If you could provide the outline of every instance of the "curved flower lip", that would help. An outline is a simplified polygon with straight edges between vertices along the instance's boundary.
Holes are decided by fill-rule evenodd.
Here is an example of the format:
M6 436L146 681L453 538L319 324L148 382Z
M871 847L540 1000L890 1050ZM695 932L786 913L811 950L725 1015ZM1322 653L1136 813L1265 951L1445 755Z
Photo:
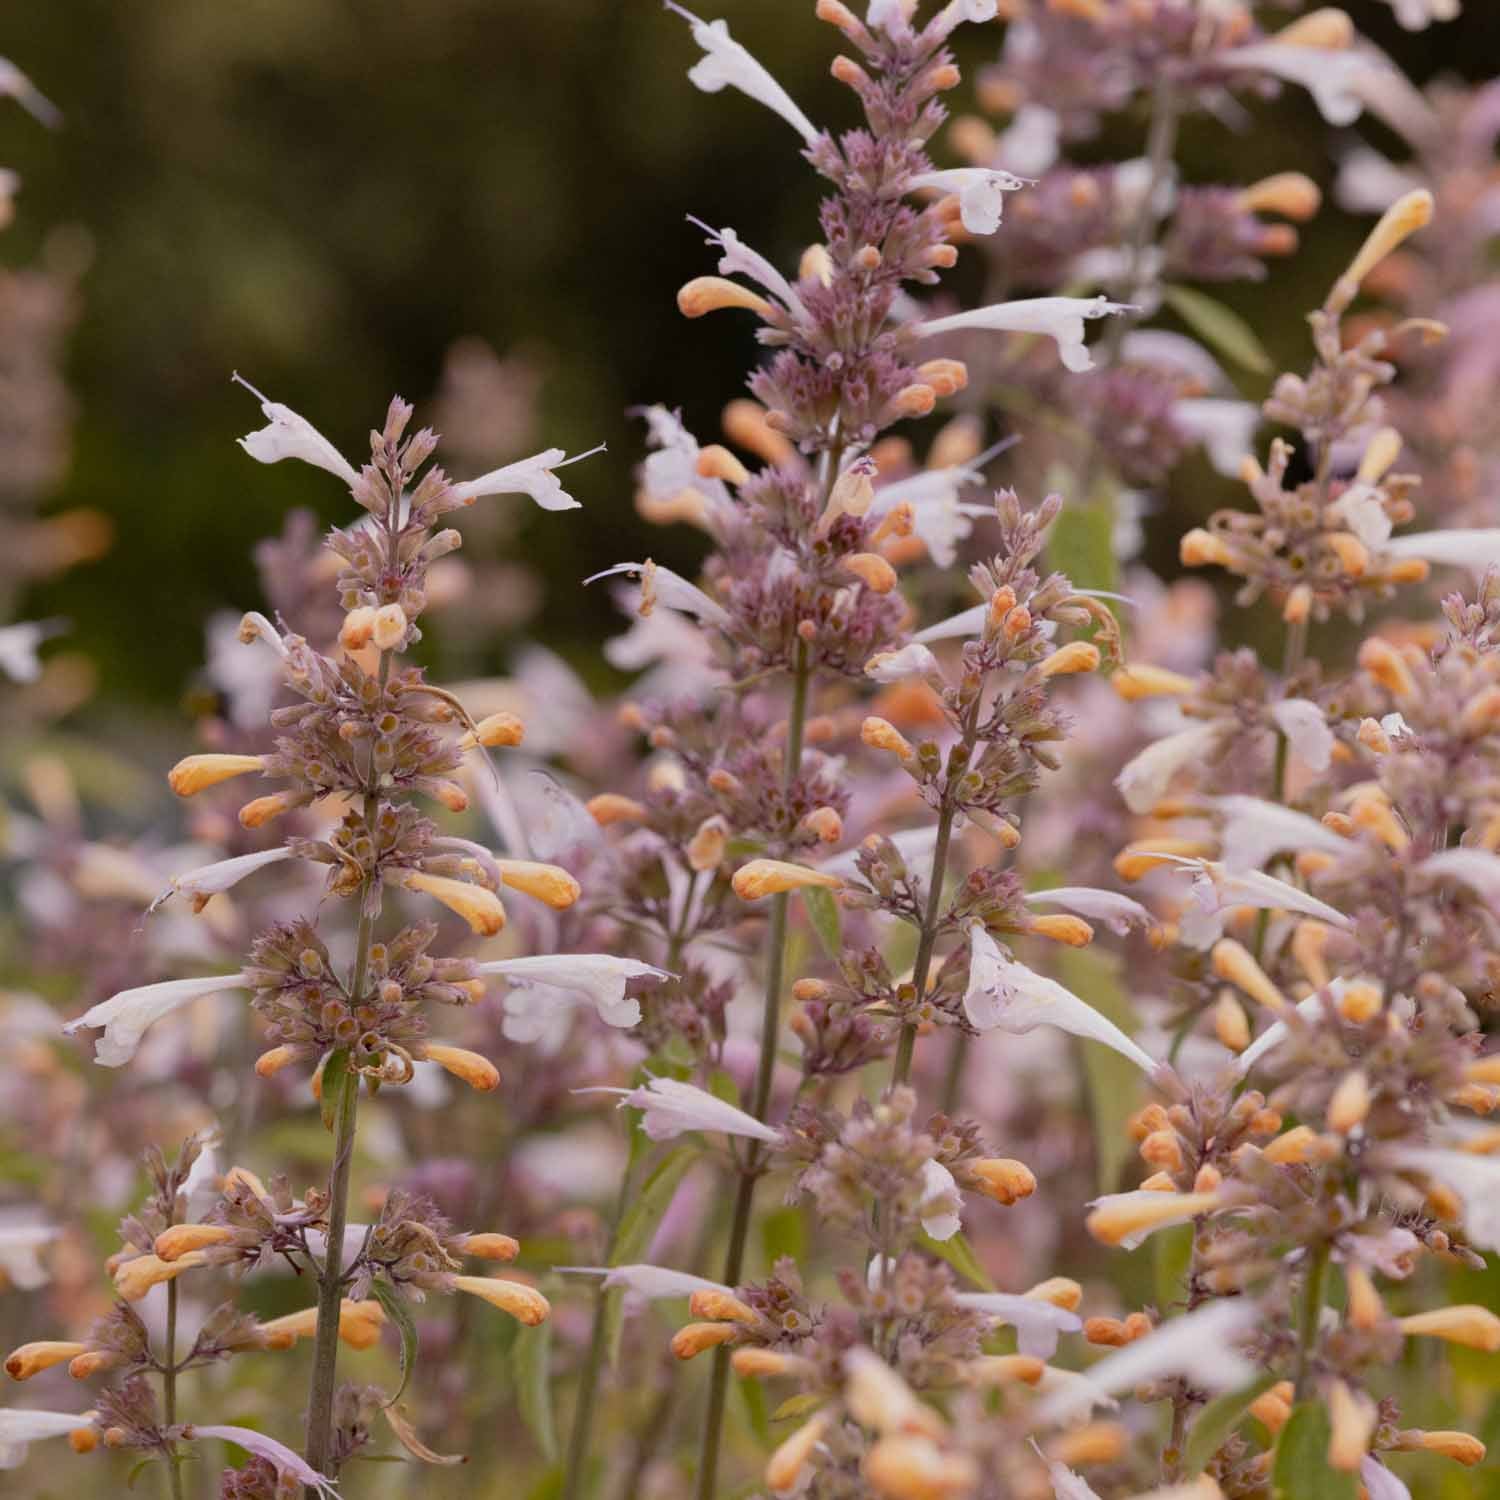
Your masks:
M1113 303L1102 295L1093 298L1045 297L1000 303L909 325L912 336L919 338L970 330L983 330L1045 335L1055 340L1063 366L1076 373L1092 369L1092 359L1084 340L1084 323L1111 315L1140 310L1133 304Z
M1236 907L1298 912L1341 928L1352 927L1352 920L1336 908L1287 882L1258 870L1231 873L1223 864L1205 859L1162 853L1156 858L1192 871L1194 879L1194 898L1205 912L1216 913Z
M969 167L938 170L913 175L906 180L908 189L929 189L958 195L962 225L970 234L989 235L999 227L1003 213L1003 193L1028 186L1033 181L1003 170L980 167Z
M822 135L764 66L741 44L732 38L726 21L722 19L706 22L672 0L664 0L666 8L689 22L694 40L706 54L688 71L689 80L704 93L717 93L727 86L736 88L780 116L799 133L808 147L814 147Z
M62 1028L65 1035L73 1036L82 1028L103 1028L104 1035L96 1041L95 1061L102 1066L118 1067L132 1059L146 1030L158 1020L197 999L227 990L248 988L241 972L166 981L125 990L98 1004Z
M311 423L285 405L271 401L234 371L231 379L246 388L257 398L269 425L240 439L239 444L250 456L263 463L274 463L286 458L296 458L335 475L353 488L359 478L355 469Z
M334 1483L312 1469L298 1454L275 1439L254 1430L232 1425L207 1425L193 1424L183 1429L183 1439L190 1441L206 1438L232 1443L270 1462L280 1473L292 1476L319 1496L337 1500L338 1490Z
M1055 1354L1061 1334L1079 1332L1084 1323L1075 1313L1039 1298L1011 1293L962 1293L954 1294L953 1300L957 1305L988 1316L1016 1329L1020 1353L1046 1360Z
M653 586L656 598L662 604L698 619L700 623L715 626L727 632L732 628L732 619L728 612L700 589L670 569L652 564ZM644 576L647 565L643 563L626 562L614 565L584 579L585 586L606 577L625 576L639 579Z
M631 1090L601 1086L574 1090L578 1093L608 1093L622 1095L619 1108L632 1107L644 1112L642 1125L648 1137L655 1141L668 1140L687 1132L700 1130L741 1136L769 1143L780 1142L780 1132L703 1089L679 1080L653 1076L646 1084Z
M673 979L677 975L642 961L603 954L560 954L487 961L475 965L478 975L504 977L520 985L531 983L581 995L594 1004L602 1021L625 1030L638 1024L642 1015L638 1001L625 995L626 981L637 978Z
M971 961L968 988L964 998L964 1012L970 1023L981 1031L997 1029L1020 1036L1042 1025L1050 1025L1076 1036L1097 1041L1117 1051L1151 1075L1161 1064L1097 1010L1055 981L1005 957L989 933L978 922L970 925Z
M474 479L451 485L450 494L464 503L492 495L525 493L543 510L558 511L581 508L581 504L566 493L553 471L606 451L606 444L599 445L568 458L562 448L550 448L530 457L491 471Z
M599 1276L605 1289L623 1289L629 1293L651 1300L690 1297L693 1292L703 1290L732 1294L732 1289L722 1284L688 1273L644 1263L637 1263L605 1267L581 1266L555 1266L554 1270L563 1274Z
M1155 1331L1110 1354L1088 1369L1085 1378L1094 1391L1109 1394L1130 1391L1143 1384L1173 1375L1185 1376L1194 1386L1214 1394L1248 1384L1259 1372L1234 1346L1252 1333L1265 1314L1254 1300L1249 1297L1220 1300L1170 1320ZM1078 1388L1059 1391L1043 1400L1036 1414L1042 1422L1066 1422L1088 1407L1088 1392Z
M1227 720L1214 720L1202 723L1195 723L1155 741L1136 754L1122 769L1115 779L1115 785L1129 809L1136 814L1148 814L1164 797L1174 777L1189 766L1200 762L1212 753L1232 731L1233 725Z

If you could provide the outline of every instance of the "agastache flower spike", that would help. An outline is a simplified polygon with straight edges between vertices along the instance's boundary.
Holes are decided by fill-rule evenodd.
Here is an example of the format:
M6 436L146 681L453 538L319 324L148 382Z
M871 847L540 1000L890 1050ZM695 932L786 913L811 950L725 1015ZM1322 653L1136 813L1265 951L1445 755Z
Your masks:
M1094 366L1084 338L1085 321L1138 310L1128 304L1111 302L1101 295L1095 298L1048 297L1007 302L908 325L909 332L918 339L956 332L983 330L1045 335L1055 340L1062 363L1070 371L1083 373Z

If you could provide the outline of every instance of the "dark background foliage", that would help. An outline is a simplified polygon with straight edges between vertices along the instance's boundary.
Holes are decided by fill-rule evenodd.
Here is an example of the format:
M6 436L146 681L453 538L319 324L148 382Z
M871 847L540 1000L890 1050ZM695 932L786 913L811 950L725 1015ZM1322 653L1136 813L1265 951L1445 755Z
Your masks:
M7 6L0 15L0 45L66 113L66 127L50 135L10 106L0 117L0 158L24 176L16 223L0 239L5 264L25 264L60 225L85 230L94 251L68 372L78 405L74 461L57 505L93 505L112 516L119 534L108 557L34 592L25 613L68 616L74 642L99 662L105 702L172 704L200 661L203 619L213 608L259 604L249 550L295 504L342 516L337 488L301 465L259 468L232 441L261 421L253 402L228 379L235 368L357 455L393 390L424 404L436 386L445 347L462 334L534 353L545 371L538 446L609 444L610 452L569 473L583 515L527 513L520 546L548 585L539 634L581 663L613 626L608 598L577 583L596 568L647 552L689 566L697 552L691 532L645 533L630 500L641 431L626 410L648 400L677 404L704 434L756 355L748 319L683 323L672 302L679 283L712 267L687 213L734 227L785 264L816 234L817 187L784 123L740 95L702 96L683 77L697 54L682 23L649 0L60 0ZM813 20L811 0L706 0L818 121L851 122L854 103L826 71L836 34ZM1243 180L1292 166L1329 180L1322 126L1304 96L1289 93L1236 136L1214 121L1197 123L1185 142L1189 178ZM1304 252L1263 286L1231 291L1280 360L1303 362L1301 308L1315 301L1362 229L1328 209ZM1488 0L1472 0L1463 21L1413 36L1398 30L1386 5L1356 0L1350 14L1420 81L1449 70L1480 78L1500 68L1500 25ZM999 32L970 26L961 37L966 72L993 55ZM1127 120L1100 151L1134 150L1139 131Z

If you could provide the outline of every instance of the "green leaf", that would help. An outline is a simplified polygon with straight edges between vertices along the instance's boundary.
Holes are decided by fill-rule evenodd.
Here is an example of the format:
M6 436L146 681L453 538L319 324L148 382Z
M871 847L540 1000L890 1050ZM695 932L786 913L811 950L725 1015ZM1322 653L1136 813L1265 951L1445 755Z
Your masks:
M1356 1500L1358 1484L1357 1475L1333 1469L1326 1460L1331 1428L1326 1406L1317 1400L1298 1404L1279 1437L1273 1471L1272 1500Z
M372 1284L372 1291L397 1328L400 1336L400 1386L386 1404L394 1405L403 1395L416 1362L418 1351L418 1335L409 1307L393 1287L376 1279Z
M1205 1406L1190 1430L1184 1452L1184 1471L1190 1478L1199 1475L1246 1414L1247 1407L1275 1383L1275 1375L1267 1373L1245 1387L1223 1394Z
M738 1085L731 1074L722 1069L715 1069L709 1075L706 1081L707 1091L717 1098L735 1108L741 1108L740 1091Z
M994 1283L979 1261L966 1237L961 1231L941 1242L923 1231L919 1237L920 1244L930 1253L946 1261L962 1276L984 1291L991 1292L996 1290Z
M518 1409L548 1463L556 1460L558 1448L552 1401L550 1371L552 1341L551 1322L544 1322L534 1328L525 1330L517 1340L513 1353Z
M320 1108L324 1129L332 1133L341 1102L343 1090L349 1083L348 1049L339 1048L329 1054L321 1072L320 1097Z
M778 1422L799 1418L809 1415L827 1401L826 1394L815 1392L807 1392L792 1396L781 1403L771 1415L771 1421Z
M161 1460L154 1456L140 1460L131 1467L126 1479L126 1489L133 1492L137 1480L144 1471Z
M1154 1296L1157 1307L1166 1308L1178 1303L1183 1298L1192 1253L1193 1227L1190 1223L1172 1226L1155 1231L1150 1238L1152 1249Z
M800 892L810 923L826 954L837 963L842 950L841 916L838 904L830 890L819 887L803 887Z
M1274 363L1252 328L1239 314L1215 299L1193 288L1170 284L1162 287L1166 302L1190 329L1217 352L1248 370L1258 374L1270 374Z
M797 1205L783 1207L765 1215L761 1222L761 1232L766 1264L772 1267L783 1255L799 1262L804 1258L806 1244L805 1222L802 1208Z
M1114 507L1112 491L1107 485L1097 484L1089 496L1076 495L1073 475L1061 465L1052 465L1046 474L1045 489L1062 493L1067 502L1055 520L1047 537L1046 549L1048 566L1067 575L1075 587L1115 590L1119 581L1114 541Z
M662 1216L686 1173L698 1158L697 1148L685 1144L668 1153L645 1180L629 1209L621 1219L609 1260L610 1265L632 1264L641 1259ZM605 1315L606 1344L611 1365L617 1362L623 1317L623 1291L605 1292Z
M1122 1170L1133 1155L1128 1123L1140 1096L1141 1074L1136 1065L1109 1047L1085 1043L1080 1048L1084 1069L1095 1143L1099 1191L1106 1194L1116 1191ZM1120 980L1118 965L1113 956L1090 948L1064 949L1055 957L1058 979L1129 1035L1135 1028L1135 1017Z
M764 1447L770 1443L770 1428L767 1413L764 1389L759 1379L735 1378L745 1406L748 1422L758 1442Z

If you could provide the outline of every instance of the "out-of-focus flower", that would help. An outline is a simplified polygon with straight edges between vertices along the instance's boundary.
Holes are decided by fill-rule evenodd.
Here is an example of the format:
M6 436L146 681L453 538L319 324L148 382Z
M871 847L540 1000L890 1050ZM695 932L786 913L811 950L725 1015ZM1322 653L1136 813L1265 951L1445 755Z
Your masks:
M0 1408L0 1469L16 1468L26 1461L28 1444L49 1438L85 1432L93 1426L92 1414L78 1414L47 1411Z

